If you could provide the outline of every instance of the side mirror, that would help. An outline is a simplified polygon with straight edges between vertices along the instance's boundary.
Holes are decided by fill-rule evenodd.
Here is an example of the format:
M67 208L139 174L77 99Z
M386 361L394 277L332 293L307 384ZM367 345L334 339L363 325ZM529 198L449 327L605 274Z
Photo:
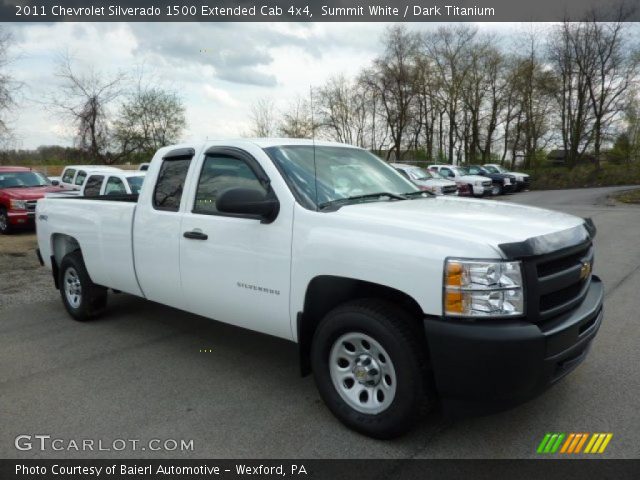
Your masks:
M59 186L60 184L61 183L57 180L52 180L51 183L53 186Z
M262 190L247 188L231 188L222 192L217 196L216 203L216 207L219 212L242 215L253 215L262 219L262 223L269 223L276 219L279 209L279 201L270 193L265 194Z

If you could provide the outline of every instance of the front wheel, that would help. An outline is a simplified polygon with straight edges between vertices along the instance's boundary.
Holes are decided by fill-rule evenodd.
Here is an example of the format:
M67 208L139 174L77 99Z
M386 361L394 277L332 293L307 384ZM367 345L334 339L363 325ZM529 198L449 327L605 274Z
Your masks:
M399 436L414 426L421 413L432 403L432 397L427 386L429 382L426 364L426 343L414 319L403 310L391 304L372 299L355 301L336 308L327 315L318 327L314 336L311 354L311 362L316 383L321 396L334 415L348 427L371 437L385 439Z
M11 233L11 227L6 209L4 207L0 207L0 234L7 234Z
M493 184L492 189L492 195L495 196L502 195L503 191L503 189L502 185L498 184Z
M105 308L107 300L107 290L103 287L97 285L92 282L86 269L80 250L77 250L66 255L61 262L59 272L59 284L62 301L69 314L75 319L79 321L85 321L95 317Z

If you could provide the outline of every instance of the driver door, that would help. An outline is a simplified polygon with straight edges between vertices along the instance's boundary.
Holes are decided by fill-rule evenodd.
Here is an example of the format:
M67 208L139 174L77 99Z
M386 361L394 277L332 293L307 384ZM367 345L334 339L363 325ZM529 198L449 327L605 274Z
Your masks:
M224 322L290 339L291 333L289 306L290 263L292 234L292 216L290 212L281 212L272 223L263 223L258 219L236 214L226 214L216 210L216 197L225 189L237 187L263 189L267 187L258 179L267 177L256 161L246 153L235 154L230 149L221 149L219 153L208 151L201 162L198 179L183 218L180 239L180 263L182 290L187 308L192 312Z

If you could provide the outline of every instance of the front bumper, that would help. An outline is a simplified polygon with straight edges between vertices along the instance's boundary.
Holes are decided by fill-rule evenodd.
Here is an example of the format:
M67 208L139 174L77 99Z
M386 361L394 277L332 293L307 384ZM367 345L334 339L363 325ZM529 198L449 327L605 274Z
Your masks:
M481 185L479 186L475 185L474 184L472 188L473 190L473 194L477 196L486 195L491 195L492 193L492 185L485 186Z
M525 320L457 321L435 317L424 318L424 322L435 380L435 384L446 412L456 415L490 413L506 409L533 398L566 375L583 361L602 321L604 289L599 277L593 276L588 292L583 302L573 310L541 324L532 323Z
M9 224L13 226L33 226L35 218L35 211L19 210L8 210L7 215Z

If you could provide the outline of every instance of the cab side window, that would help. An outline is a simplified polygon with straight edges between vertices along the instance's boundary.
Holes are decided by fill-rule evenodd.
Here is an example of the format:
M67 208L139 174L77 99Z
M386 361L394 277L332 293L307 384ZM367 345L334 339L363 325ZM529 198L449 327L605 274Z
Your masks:
M154 209L175 212L179 210L182 195L187 174L191 162L191 158L186 158L168 159L163 160L155 186L153 200Z
M243 160L229 156L223 155L212 155L205 158L199 180L193 209L193 213L206 214L214 215L219 214L216 207L216 199L220 192L230 188L247 188L260 190L265 193L267 192L249 165Z
M104 179L104 175L91 175L87 180L86 185L84 189L84 197L92 197L100 195L100 191L102 183Z
M477 167L469 167L469 172L474 175L478 175L482 173Z
M441 174L446 177L454 177L454 175L452 171L450 169L446 168L442 168L440 171Z
M108 178L105 189L104 195L119 195L126 194L126 189L124 183L117 177L112 176Z
M66 169L61 179L61 181L67 183L71 183L76 172L76 170L74 169Z

